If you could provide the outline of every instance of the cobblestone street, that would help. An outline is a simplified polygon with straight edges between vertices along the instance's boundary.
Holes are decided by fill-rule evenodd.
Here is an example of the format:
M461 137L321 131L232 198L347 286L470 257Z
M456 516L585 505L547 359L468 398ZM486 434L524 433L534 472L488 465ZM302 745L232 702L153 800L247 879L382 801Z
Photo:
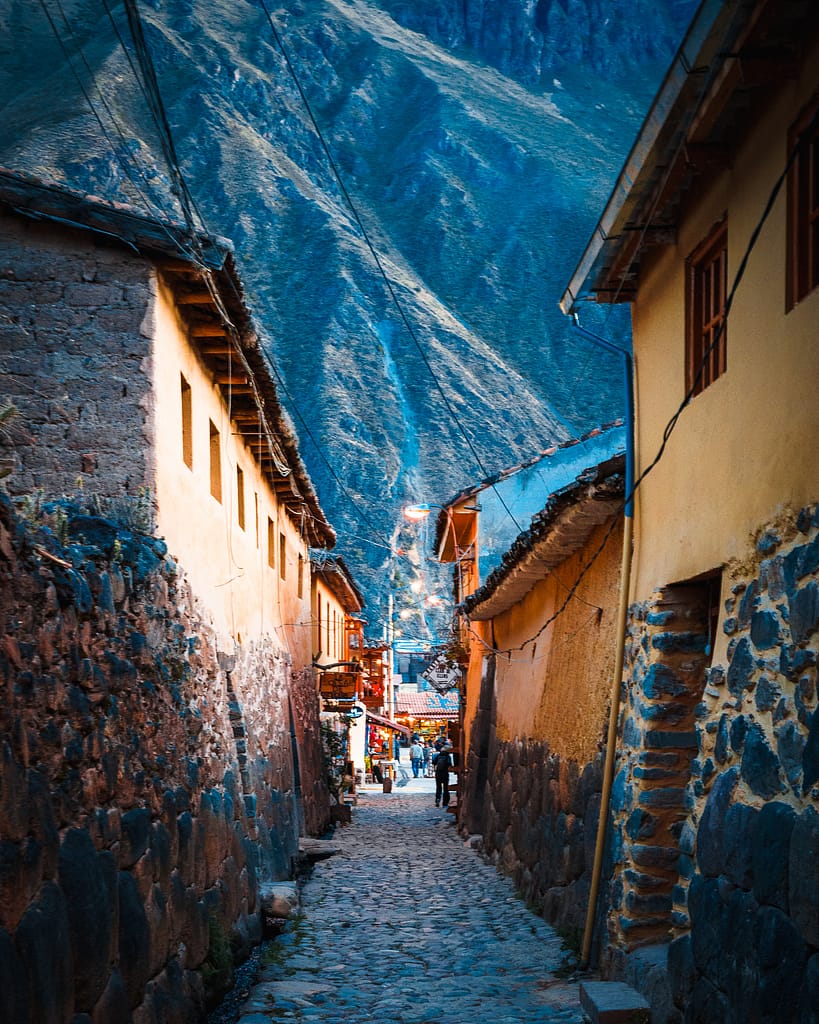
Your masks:
M560 937L515 896L511 882L482 860L457 833L451 815L434 807L432 780L412 780L405 789L360 794L351 825L336 830L334 842L341 846L340 854L317 864L302 893L302 918L276 942L274 962L264 966L240 1016L240 1024L268 1024L280 1021L351 1022L379 1021L390 1024L536 1024L582 1022L576 986L553 977L563 960Z

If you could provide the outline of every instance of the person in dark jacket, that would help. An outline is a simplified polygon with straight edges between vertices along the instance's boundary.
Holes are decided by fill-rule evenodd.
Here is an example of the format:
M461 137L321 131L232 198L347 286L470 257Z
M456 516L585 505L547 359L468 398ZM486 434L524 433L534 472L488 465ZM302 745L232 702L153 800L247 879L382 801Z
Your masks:
M440 806L447 807L450 799L449 784L449 774L453 764L451 744L446 744L434 758L436 787L435 802L436 807Z

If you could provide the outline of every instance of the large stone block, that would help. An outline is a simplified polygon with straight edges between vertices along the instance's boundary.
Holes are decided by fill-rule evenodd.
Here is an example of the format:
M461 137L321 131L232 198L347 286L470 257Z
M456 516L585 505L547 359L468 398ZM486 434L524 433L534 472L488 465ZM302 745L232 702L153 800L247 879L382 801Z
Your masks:
M135 880L129 872L121 871L118 877L119 921L119 964L128 995L129 1006L134 1009L141 1001L144 988L150 976L150 962L151 958L150 933L144 905Z
M20 922L15 935L15 944L26 980L30 1020L66 1024L71 1018L74 1000L74 964L68 916L64 896L55 882L47 882Z
M774 1024L779 1021L789 1021L795 1018L801 983L808 955L808 948L790 918L776 907L761 907L756 915L754 937L759 962L758 1008L761 1020Z
M29 1012L28 979L23 963L18 955L11 937L6 930L0 927L0 1020L12 1024L27 1022L30 1018Z
M819 947L819 813L809 806L796 819L791 836L789 863L789 899L790 915L805 941L814 947Z
M74 982L76 1009L83 1011L91 1010L104 989L108 979L112 932L113 911L107 877L90 836L86 830L73 828L67 831L61 845L59 859L59 885L65 897L69 924L69 933L74 955Z
M750 889L753 881L753 842L757 824L758 810L745 804L735 803L728 808L724 820L722 855L723 873L735 884L745 889Z
M748 728L742 756L741 769L742 777L755 794L769 799L783 792L784 786L780 772L780 764L759 723L754 722Z
M775 906L788 913L788 879L791 836L797 813L787 804L775 801L764 804L758 815L751 846L753 881L753 894L759 903Z
M699 869L704 875L714 877L723 872L723 861L725 817L729 808L740 772L735 766L718 776L712 786L698 827L696 853Z

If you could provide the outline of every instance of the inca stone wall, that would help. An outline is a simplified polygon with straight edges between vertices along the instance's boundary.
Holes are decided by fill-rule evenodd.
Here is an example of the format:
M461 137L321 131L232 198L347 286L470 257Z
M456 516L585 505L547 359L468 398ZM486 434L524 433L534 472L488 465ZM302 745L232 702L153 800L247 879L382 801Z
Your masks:
M811 507L760 532L755 549L745 561L726 567L732 596L726 601L720 627L729 638L726 663L703 667L705 639L699 626L687 631L656 602L634 610L628 694L616 803L613 859L619 880L611 929L622 942L625 922L662 924L665 940L673 936L668 958L672 994L685 1022L724 1024L811 1022L819 1019L819 723L816 688L819 617L819 512ZM656 905L635 903L634 896L650 894L646 881L633 874L638 871L659 880ZM646 769L661 769L663 789L647 787ZM633 851L655 852L642 867ZM668 734L659 746L650 739L650 730ZM656 645L654 637L671 632L675 637Z
M572 941L579 938L585 920L599 811L602 780L602 757L580 769L576 763L551 755L547 743L516 740L497 744L490 753L489 769L483 801L483 850L500 869L513 878L518 891L531 907L560 929Z
M120 249L99 244L88 234L86 245L78 246L76 232L0 214L0 405L11 400L19 412L0 434L0 461L14 469L6 485L15 494L31 494L41 487L49 494L73 494L80 477L87 492L102 487L107 495L136 493L148 480L146 427L151 376L146 363L150 353L151 324L144 321L154 304L151 264Z
M259 881L289 876L297 849L298 794L295 783L288 666L285 654L270 643L228 652L217 650L214 634L160 541L69 508L49 506L35 523L18 520L6 499L0 499L0 693L0 1020L115 1024L198 1021L208 993L228 983L232 953L260 938ZM302 788L317 796L321 785L308 773L316 751L301 758ZM325 813L310 812L319 827L330 818L325 796Z

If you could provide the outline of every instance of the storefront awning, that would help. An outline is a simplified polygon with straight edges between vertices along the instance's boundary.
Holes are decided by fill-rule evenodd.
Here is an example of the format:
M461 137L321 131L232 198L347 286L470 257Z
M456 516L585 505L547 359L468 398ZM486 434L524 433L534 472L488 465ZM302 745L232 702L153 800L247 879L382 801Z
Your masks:
M385 717L379 715L367 709L366 712L366 717L378 725L396 731L409 735L411 730Z

